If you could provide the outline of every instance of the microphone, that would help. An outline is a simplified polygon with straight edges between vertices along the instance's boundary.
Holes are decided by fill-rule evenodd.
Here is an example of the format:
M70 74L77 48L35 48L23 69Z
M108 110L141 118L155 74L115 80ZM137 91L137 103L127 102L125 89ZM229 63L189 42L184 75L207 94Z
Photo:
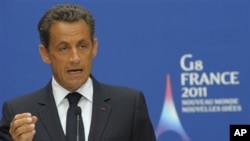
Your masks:
M81 109L78 105L75 109L75 113L77 120L77 128L76 141L79 141L79 135L80 137L79 131L80 131L79 127L80 123Z

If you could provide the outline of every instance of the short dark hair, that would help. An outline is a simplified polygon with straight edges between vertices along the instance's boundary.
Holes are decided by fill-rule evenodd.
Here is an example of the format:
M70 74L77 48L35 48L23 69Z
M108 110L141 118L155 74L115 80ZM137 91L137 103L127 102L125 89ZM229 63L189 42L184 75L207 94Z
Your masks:
M50 32L50 28L53 23L57 21L72 22L79 21L77 20L83 19L87 24L90 30L90 35L92 39L94 38L95 30L95 21L93 16L88 10L81 6L76 4L61 4L56 6L55 6L48 10L45 14L41 19L38 24L38 30L40 38L41 44L45 46L48 50L49 44Z

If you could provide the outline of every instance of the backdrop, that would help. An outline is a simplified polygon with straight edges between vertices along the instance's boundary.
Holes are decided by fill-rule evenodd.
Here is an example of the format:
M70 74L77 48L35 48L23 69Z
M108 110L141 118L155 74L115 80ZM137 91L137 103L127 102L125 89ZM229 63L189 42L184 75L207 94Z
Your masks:
M39 40L36 28L37 23L45 11L54 4L69 2L81 4L94 13L96 21L96 36L99 40L99 47L98 54L94 61L93 75L100 81L112 84L129 86L143 91L148 105L149 112L157 137L157 141L229 141L229 124L250 124L249 110L250 90L249 84L250 60L249 40L250 28L250 3L246 0L136 0L108 0L104 1L86 0L39 0L0 0L0 43L1 47L0 64L0 106L7 100L36 90L46 85L51 76L50 67L41 61L38 51Z

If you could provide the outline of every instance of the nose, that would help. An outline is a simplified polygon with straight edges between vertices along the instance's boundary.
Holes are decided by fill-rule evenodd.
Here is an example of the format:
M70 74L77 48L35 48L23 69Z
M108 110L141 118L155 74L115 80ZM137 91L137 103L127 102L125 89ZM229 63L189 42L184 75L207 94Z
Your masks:
M76 48L72 48L71 52L70 61L73 63L79 63L80 59L80 55L77 49Z

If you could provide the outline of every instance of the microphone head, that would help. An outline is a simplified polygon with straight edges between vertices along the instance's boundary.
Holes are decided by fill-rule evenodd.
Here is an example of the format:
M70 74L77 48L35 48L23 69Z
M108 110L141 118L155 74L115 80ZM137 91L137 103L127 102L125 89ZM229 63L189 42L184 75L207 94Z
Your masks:
M77 115L81 115L81 109L78 105L75 109L75 114Z

